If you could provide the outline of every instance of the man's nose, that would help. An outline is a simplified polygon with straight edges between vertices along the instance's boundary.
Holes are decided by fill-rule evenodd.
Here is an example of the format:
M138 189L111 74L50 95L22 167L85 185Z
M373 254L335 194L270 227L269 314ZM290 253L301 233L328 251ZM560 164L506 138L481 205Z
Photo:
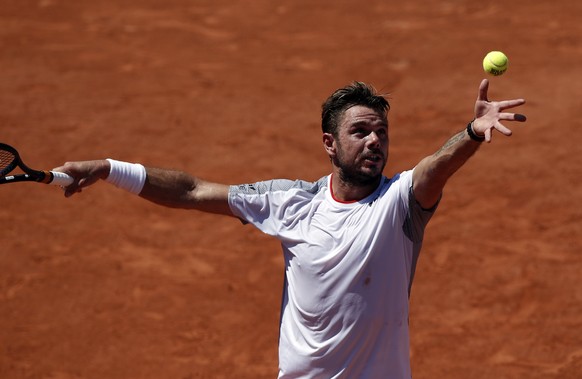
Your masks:
M375 132L371 132L367 137L368 137L367 144L370 146L378 147L380 144L380 139L376 133Z

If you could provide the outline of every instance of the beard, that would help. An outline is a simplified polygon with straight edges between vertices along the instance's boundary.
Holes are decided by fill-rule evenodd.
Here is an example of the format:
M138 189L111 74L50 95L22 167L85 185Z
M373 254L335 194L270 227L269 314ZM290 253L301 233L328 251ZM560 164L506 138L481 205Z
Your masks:
M381 179L386 162L385 156L382 152L373 150L369 151L358 156L356 160L352 162L348 162L344 156L341 148L337 151L337 155L333 158L333 162L339 169L339 174L340 178L344 183L356 186L369 186L378 183ZM381 156L383 161L381 163L379 167L374 167L364 168L363 163L368 156Z

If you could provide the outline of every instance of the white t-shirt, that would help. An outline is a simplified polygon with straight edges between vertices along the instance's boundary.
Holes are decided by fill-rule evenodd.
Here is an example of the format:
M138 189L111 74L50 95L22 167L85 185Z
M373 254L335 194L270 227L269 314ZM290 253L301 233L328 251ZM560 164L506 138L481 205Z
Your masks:
M275 180L230 187L229 204L235 215L281 241L285 260L285 285L281 311L279 353L279 378L410 379L408 320L408 299L425 227L435 209L423 210L412 196L412 171L406 171L390 179L385 177L375 192L361 201L346 203L335 200L331 193L331 176L326 176L315 182Z

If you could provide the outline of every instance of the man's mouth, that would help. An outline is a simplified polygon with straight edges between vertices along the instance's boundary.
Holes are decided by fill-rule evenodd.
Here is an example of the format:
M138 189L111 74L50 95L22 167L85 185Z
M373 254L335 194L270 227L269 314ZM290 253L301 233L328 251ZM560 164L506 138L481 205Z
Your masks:
M364 161L375 162L373 163L381 162L383 158L381 155L377 154L368 154L363 157Z
M371 155L367 155L363 157L363 161L364 165L369 166L376 166L382 162L383 161L383 157L381 155L377 155L373 154Z

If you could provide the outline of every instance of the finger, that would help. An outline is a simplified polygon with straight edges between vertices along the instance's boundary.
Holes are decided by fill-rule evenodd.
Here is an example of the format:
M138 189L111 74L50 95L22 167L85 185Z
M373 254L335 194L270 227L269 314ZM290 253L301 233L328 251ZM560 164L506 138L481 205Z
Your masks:
M526 116L521 114L513 113L500 113L498 117L501 120L507 120L514 121L525 122L526 120Z
M492 136L492 132L491 128L489 128L485 130L485 141L490 144Z
M478 99L476 100L481 101L488 101L488 97L487 99L488 93L489 82L487 79L483 79L480 84L479 88Z
M88 177L81 178L78 182L79 189L80 188L82 188L90 186L98 180L96 177L90 176L86 176Z
M495 129L506 136L510 136L512 135L512 131L506 127L498 121L495 124Z
M77 185L74 183L70 185L65 187L62 187L64 191L65 195L65 197L69 197L76 192L77 192Z
M71 186L64 188L65 193L64 193L67 198L72 196L76 193L80 193L82 192L82 188L78 187L71 188Z
M511 108L522 105L526 102L525 101L524 99L512 99L514 100L509 100L501 101L498 103L499 109L503 110L506 109Z

